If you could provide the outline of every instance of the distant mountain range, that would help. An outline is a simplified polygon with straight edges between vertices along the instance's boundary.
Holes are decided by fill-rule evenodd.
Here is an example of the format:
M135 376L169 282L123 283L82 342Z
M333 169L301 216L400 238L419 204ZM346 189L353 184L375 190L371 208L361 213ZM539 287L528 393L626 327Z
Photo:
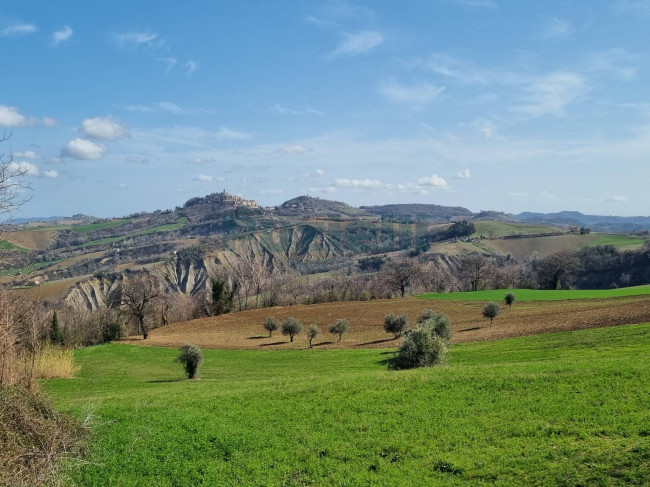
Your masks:
M575 211L563 211L555 213L542 213L524 212L519 214L509 215L514 218L521 221L554 225L564 225L587 226L594 230L613 233L622 232L636 232L646 230L650 230L650 217L644 216L626 217L616 216L588 215Z

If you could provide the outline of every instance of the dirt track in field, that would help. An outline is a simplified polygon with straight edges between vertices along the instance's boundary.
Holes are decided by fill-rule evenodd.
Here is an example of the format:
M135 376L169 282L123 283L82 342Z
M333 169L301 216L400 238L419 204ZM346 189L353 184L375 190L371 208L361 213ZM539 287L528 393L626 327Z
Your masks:
M471 301L433 301L416 298L381 300L366 302L343 302L270 308L233 313L216 317L199 319L153 330L147 341L132 337L124 340L135 344L174 347L187 343L193 343L203 348L226 349L304 349L309 345L304 331L292 343L278 331L270 339L262 326L267 317L274 316L280 320L293 316L302 322L306 331L310 322L319 325L322 333L314 341L315 347L328 349L351 348L388 348L397 346L398 342L383 330L384 316L389 313L409 315L409 324L414 325L421 311L427 308L448 314L451 318L454 342L481 341L544 333L650 322L650 295L624 298L516 303L511 309L502 305L501 312L492 325L482 317L483 302ZM338 318L348 318L351 324L350 331L339 344L338 337L327 333L327 326Z

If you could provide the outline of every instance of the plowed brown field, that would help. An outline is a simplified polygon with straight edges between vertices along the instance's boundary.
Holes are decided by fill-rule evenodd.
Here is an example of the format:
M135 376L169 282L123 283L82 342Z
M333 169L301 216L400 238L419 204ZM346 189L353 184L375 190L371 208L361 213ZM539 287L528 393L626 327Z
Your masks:
M386 313L408 314L410 323L414 325L421 311L427 308L448 314L452 322L454 342L480 341L552 332L650 322L650 295L624 298L516 303L511 309L503 306L501 315L495 319L492 325L482 317L483 302L441 301L430 301L418 298L411 298L362 302L342 302L261 309L195 320L153 330L146 342L136 337L125 339L135 344L176 347L186 343L193 343L204 348L229 349L304 349L309 344L304 332L296 337L294 343L289 343L289 338L276 332L269 338L261 326L268 316L276 316L280 321L291 315L302 322L306 330L310 323L317 323L323 333L313 341L317 348L383 348L396 346L399 342L383 331L383 320ZM339 344L336 336L327 333L327 326L338 318L348 318L351 324L350 331Z

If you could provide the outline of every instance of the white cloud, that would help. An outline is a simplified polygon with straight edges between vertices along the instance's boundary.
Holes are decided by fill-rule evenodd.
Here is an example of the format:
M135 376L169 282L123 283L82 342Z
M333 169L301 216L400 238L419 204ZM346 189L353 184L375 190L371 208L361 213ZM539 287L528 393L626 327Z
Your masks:
M192 60L188 60L185 65L186 69L186 75L189 75L193 73L198 67L198 63Z
M469 169L465 169L456 173L456 179L469 179L471 176L470 171Z
M282 104L275 104L270 110L274 112L283 115L323 115L324 113L323 111L317 110L310 107L306 107L302 109L297 109L288 107Z
M353 56L366 52L378 46L384 42L382 34L376 31L363 31L352 34L347 34L344 39L334 51L331 56L335 57L344 55Z
M317 194L322 193L327 194L331 194L336 192L336 187L334 186L327 186L323 187L312 187L308 188L307 192L313 194Z
M197 157L190 160L190 163L197 165L205 165L214 162L214 159L210 158L207 158Z
M73 34L73 30L69 26L65 25L61 30L53 32L52 37L53 46L57 46L62 43L68 40Z
M145 164L149 163L149 159L145 157L139 156L128 156L126 160L130 163L143 164Z
M551 200L556 198L555 194L551 193L550 192L546 190L543 190L539 192L540 196L541 196L544 198L549 199Z
M40 157L36 152L31 150L26 150L28 151L23 151L14 153L14 156L17 158L33 160L40 159Z
M321 169L315 169L314 174L317 176L323 176L325 175L325 171Z
M116 189L125 189L127 188L127 184L123 182L121 182L116 185Z
M221 127L214 133L207 133L202 136L209 139L224 140L241 140L245 139L250 138L251 134L245 132L239 131L234 130L227 127Z
M11 36L18 36L33 33L38 30L36 26L31 23L16 22L12 23L6 23L0 28L0 32L2 36L10 37Z
M211 182L213 181L213 177L208 175L201 174L195 178L196 181L203 182Z
M339 187L353 188L376 189L380 189L386 186L382 182L376 179L359 179L337 178L335 181L335 185Z
M622 79L629 79L635 76L638 70L639 57L631 53L624 49L617 48L594 52L585 55L584 70L595 73L610 73Z
M629 201L628 200L628 196L624 195L609 195L606 199L605 201L610 202L620 203Z
M102 158L105 153L106 149L104 145L80 138L75 138L69 142L61 151L61 155L64 157L69 157L80 160L98 160Z
M160 61L166 64L166 72L169 73L173 69L177 62L177 58L158 58L158 61Z
M509 107L510 111L529 117L535 118L547 115L563 116L567 105L580 99L588 92L587 80L581 75L573 72L555 72L533 79L524 89L524 94L516 105Z
M302 145L294 144L286 145L276 150L277 153L292 154L303 154L311 151L312 149L306 147Z
M393 80L384 83L380 86L379 91L383 96L394 102L400 103L408 105L417 110L422 110L439 96L445 88L437 86L428 82L420 82L415 84L407 85L400 84Z
M129 129L127 125L114 120L110 117L98 117L92 118L84 119L79 129L80 132L89 137L107 140L114 140L118 138L124 137L129 135Z
M143 32L112 33L112 38L116 45L125 49L132 49L142 47L161 47L165 42L159 38L157 33L150 31L141 31Z
M53 118L49 117L44 117L42 120L42 122L44 126L49 128L57 126L59 123L59 121Z
M551 40L563 39L569 36L574 32L574 28L571 22L555 17L547 21L544 27L544 31L542 36L544 39Z
M262 190L261 193L265 195L276 195L283 194L283 190L277 189L270 189L266 190Z
M181 114L186 112L179 106L171 102L157 102L155 105L164 110L175 114Z
M57 178L60 174L55 170L51 170L41 171L38 167L33 164L23 161L19 162L12 162L9 167L11 171L19 171L29 176L49 178L50 179Z
M27 175L36 176L40 176L40 171L37 166L27 162L22 161L20 162L12 162L9 166L11 171L19 171Z
M35 119L26 117L19 112L17 107L12 107L5 105L0 105L0 126L5 127L15 127L33 125L36 123Z
M441 177L436 174L418 179L418 185L422 186L443 187L447 187L447 182Z

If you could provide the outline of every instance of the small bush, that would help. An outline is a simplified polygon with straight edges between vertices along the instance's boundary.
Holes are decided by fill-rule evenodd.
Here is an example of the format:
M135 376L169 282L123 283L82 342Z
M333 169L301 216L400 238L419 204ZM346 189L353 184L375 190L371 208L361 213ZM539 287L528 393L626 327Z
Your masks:
M505 304L506 304L510 307L512 307L513 303L514 303L516 298L514 294L512 293L507 293L504 298Z
M500 305L494 302L489 302L484 306L482 314L486 318L490 318L490 323L492 324L494 318L500 314Z
M309 347L312 348L312 340L317 336L320 334L320 328L315 324L310 324L307 335L309 340Z
M408 319L407 315L394 316L392 313L385 316L384 328L387 333L393 333L396 339L401 337L408 328Z
M272 316L268 318L267 319L263 325L264 329L268 331L269 333L269 337L271 337L273 332L279 329L280 325L279 321L276 318Z
M350 325L349 321L346 319L337 319L335 323L329 326L328 331L332 334L338 335L339 339L338 338L339 343L342 339L343 334L347 333L349 329Z
M282 325L282 334L286 336L287 334L290 338L290 342L293 342L294 336L301 333L303 329L303 325L296 319L292 317L288 317Z
M203 360L202 352L199 348L191 344L186 344L179 348L179 354L174 361L181 363L183 366L187 375L188 379L193 379L197 378L199 374L198 370Z
M405 338L396 355L390 362L389 366L395 369L406 369L420 367L428 367L444 363L448 350L448 342L433 331L433 327L426 322L414 329L408 330L405 334Z

